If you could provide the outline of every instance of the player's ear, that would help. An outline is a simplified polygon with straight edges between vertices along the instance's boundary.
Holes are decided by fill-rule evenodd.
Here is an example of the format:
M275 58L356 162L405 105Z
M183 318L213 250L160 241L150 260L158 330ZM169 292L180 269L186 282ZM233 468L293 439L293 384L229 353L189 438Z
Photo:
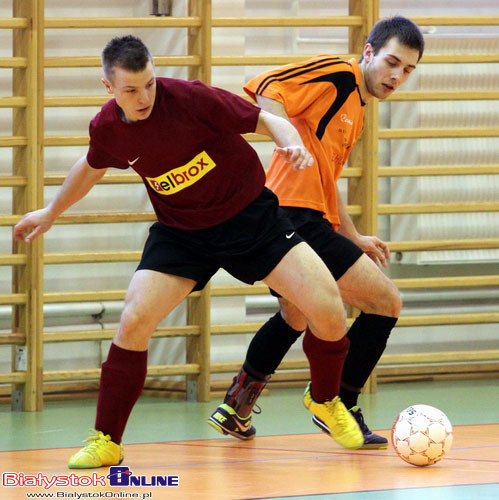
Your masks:
M363 50L363 58L367 64L368 63L371 61L371 60L374 54L374 51L372 46L370 43L366 43Z
M112 85L109 81L104 78L101 78L101 81L105 87L108 94L113 94L114 92L112 86Z

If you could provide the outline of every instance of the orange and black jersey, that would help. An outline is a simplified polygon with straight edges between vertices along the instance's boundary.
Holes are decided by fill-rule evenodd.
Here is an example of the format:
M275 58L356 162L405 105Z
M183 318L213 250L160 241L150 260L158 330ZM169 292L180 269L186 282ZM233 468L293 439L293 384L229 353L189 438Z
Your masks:
M303 62L290 64L280 68L264 72L247 83L244 89L254 100L259 95L282 102L293 125L297 128L307 149L311 152L315 161L313 166L302 171L294 171L281 156L274 153L267 174L266 185L278 195L282 206L304 207L320 211L337 228L340 223L337 206L336 184L341 174L342 168L358 138L363 126L364 110L359 91L361 73L356 59L345 61L333 56L322 55Z

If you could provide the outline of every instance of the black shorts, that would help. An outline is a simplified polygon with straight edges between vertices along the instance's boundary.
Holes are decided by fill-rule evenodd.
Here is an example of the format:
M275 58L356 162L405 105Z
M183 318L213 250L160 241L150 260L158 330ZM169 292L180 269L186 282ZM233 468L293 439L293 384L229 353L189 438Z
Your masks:
M322 213L311 209L290 207L283 207L283 209L293 223L299 235L307 242L323 261L329 269L335 280L339 280L343 275L362 255L363 251L349 239L336 232L332 226L327 220L323 218ZM270 289L272 296L281 297L278 293Z
M141 261L137 270L147 269L192 279L197 282L193 290L201 290L216 272L222 268L241 281L251 284L266 277L276 266L288 251L303 240L295 231L292 222L287 218L283 209L279 207L277 198L271 190L264 188L262 194L239 214L220 224L209 228L197 230L183 230L166 226L158 222L152 225L144 249Z

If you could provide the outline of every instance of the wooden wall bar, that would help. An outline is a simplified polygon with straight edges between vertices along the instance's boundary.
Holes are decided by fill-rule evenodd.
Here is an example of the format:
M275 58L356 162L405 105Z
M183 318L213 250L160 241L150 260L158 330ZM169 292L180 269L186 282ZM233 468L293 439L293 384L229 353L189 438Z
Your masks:
M0 177L0 186L13 188L12 214L0 215L0 226L13 226L25 212L42 207L44 186L61 185L64 175L44 175L43 152L46 146L86 146L89 138L84 135L45 135L42 110L46 107L100 106L108 100L107 96L44 96L44 68L100 67L99 57L46 57L44 53L44 34L46 29L89 28L185 28L189 48L185 55L154 57L157 66L182 66L188 68L188 76L210 83L213 66L278 65L300 60L313 54L292 55L212 56L212 28L331 26L348 27L350 35L349 56L359 55L368 32L379 17L379 0L349 0L350 15L340 17L212 18L211 0L188 0L188 15L184 17L92 18L45 18L43 0L13 1L13 17L0 20L0 29L11 30L13 38L13 57L0 57L0 68L11 68L13 76L12 96L0 97L0 107L13 109L12 136L0 137L0 147L13 148L13 174ZM138 261L139 251L118 252L44 253L41 238L31 245L14 243L12 255L0 255L0 265L13 267L13 293L0 295L0 304L12 305L14 310L12 332L0 335L0 344L12 344L12 372L0 374L0 384L12 384L13 409L34 411L43 409L43 383L57 381L83 381L98 379L100 369L45 371L43 365L43 347L44 343L112 339L112 330L43 331L43 304L123 299L126 290L103 290L49 293L43 290L43 266L67 263L116 262ZM378 202L378 179L382 177L442 175L499 175L499 164L392 167L378 165L378 141L382 139L424 138L499 137L499 127L386 129L378 127L378 104L372 102L367 109L364 133L343 176L348 179L349 204L347 208L363 233L377 233L378 215L465 212L499 212L499 202L408 204L383 204ZM207 286L204 291L192 294L188 300L188 326L159 327L154 337L185 337L187 341L186 363L176 365L149 366L149 376L185 375L187 397L205 401L210 398L210 374L236 371L238 363L210 363L210 336L255 332L261 323L212 324L210 318L210 297L268 294L266 286ZM403 364L417 365L485 361L499 364L499 350L468 352L420 353L416 355L384 355L380 366ZM499 275L431 278L415 278L394 280L401 289L498 287ZM499 249L499 238L487 238L423 241L388 241L391 251L411 251L457 249ZM475 100L498 100L498 90L453 91L400 91L390 98L394 101ZM495 323L499 322L498 313L403 316L398 325L407 326ZM154 212L64 214L56 223L63 224L145 222L154 221ZM454 26L499 25L499 17L480 16L464 17L419 16L413 19L421 25ZM499 53L446 54L425 54L421 64L456 63L499 63ZM124 184L141 182L136 174L109 173L101 182L105 184ZM307 369L307 363L304 359L283 361L282 369ZM250 133L246 138L252 142L267 139ZM367 390L376 390L374 378ZM397 371L391 371L391 377L397 377Z

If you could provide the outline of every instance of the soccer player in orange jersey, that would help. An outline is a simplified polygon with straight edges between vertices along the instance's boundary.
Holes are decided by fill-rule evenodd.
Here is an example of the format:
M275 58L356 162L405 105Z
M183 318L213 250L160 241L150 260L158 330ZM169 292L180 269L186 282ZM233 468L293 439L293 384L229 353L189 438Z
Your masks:
M210 418L209 423L219 431L243 439L253 439L256 430L251 424L251 411L259 394L295 340L305 331L303 347L311 366L311 383L305 394L305 404L313 413L313 422L329 435L336 423L325 410L319 414L315 409L325 406L338 395L359 424L364 436L364 448L387 448L387 439L370 431L357 404L358 395L385 349L388 337L397 320L401 307L400 294L394 283L381 271L380 266L386 267L389 254L388 246L377 237L359 234L347 212L338 191L337 183L344 165L362 130L365 105L374 99L385 99L407 80L421 58L424 48L424 38L418 26L405 17L397 16L379 21L370 32L359 61L353 59L345 61L331 55L322 55L300 63L287 65L261 74L250 81L244 89L263 109L290 121L299 132L305 145L315 158L314 167L301 172L293 172L285 167L285 158L274 153L267 175L266 185L278 195L280 204L294 223L297 232L321 257L337 282L343 301L362 311L347 334L350 345L344 364L341 381L335 388L328 382L329 358L332 354L331 343L313 336L301 311L287 299L279 297L280 311L259 330L250 344L244 365L228 391L224 401Z

